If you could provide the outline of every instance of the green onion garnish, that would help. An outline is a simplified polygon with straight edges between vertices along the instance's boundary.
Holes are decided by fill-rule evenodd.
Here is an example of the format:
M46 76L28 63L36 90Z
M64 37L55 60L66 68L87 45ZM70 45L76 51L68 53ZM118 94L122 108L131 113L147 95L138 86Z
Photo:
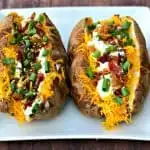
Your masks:
M36 34L35 22L34 21L30 21L28 27L28 34L31 36L35 34Z
M50 65L49 61L45 61L45 73L49 73L50 71Z
M29 92L25 93L25 97L28 98L33 98L31 97L35 96L35 92L31 91L27 91Z
M36 103L33 107L32 112L34 114L38 112L39 104Z
M129 61L128 60L123 63L122 68L125 73L129 71L127 70L129 70L131 65Z
M122 29L127 30L128 30L131 24L131 23L126 20L122 25Z
M113 52L117 50L117 47L114 45L110 45L110 46L106 48L106 51L110 53L111 52Z
M27 39L25 40L24 40L26 48L29 48L31 45L31 41Z
M14 64L15 63L15 59L13 58L3 58L2 60L3 64L7 65Z
M125 87L124 86L121 90L122 97L123 96L128 96L129 94L129 92L127 88Z
M43 23L45 21L45 17L44 14L41 14L39 15L37 20L39 21L37 22Z
M29 78L29 80L35 82L36 78L36 73L32 72Z
M118 96L114 98L114 100L116 103L121 105L122 103L123 105L123 101L121 97Z
M26 68L30 63L31 62L27 59L26 58L23 62L23 64Z
M43 41L47 43L48 42L48 38L45 34L45 36L43 36Z
M37 70L41 69L41 66L40 62L36 62L38 63L34 64L34 67L35 71L39 71Z
M15 80L14 82L13 80L10 84L11 89L14 93L16 89L16 87Z
M94 77L94 74L91 68L92 67L88 67L86 71L86 75L91 79L95 78Z
M101 55L100 51L96 50L96 51L92 53L92 56L96 58L99 58Z
M17 44L17 39L14 37L12 37L10 41L10 44L13 45Z
M46 57L46 55L47 57L49 53L48 50L44 49L42 53L42 56Z
M24 94L24 89L22 88L17 88L16 91L18 94Z
M103 80L102 89L105 93L106 92L109 90L110 84L110 80L108 78L104 78Z

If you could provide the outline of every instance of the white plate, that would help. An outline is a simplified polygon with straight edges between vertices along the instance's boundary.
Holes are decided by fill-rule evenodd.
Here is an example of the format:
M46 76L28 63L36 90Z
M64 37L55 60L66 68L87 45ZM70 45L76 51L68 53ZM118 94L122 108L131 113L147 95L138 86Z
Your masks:
M129 125L124 124L120 127L115 130L111 131L105 130L101 124L100 120L95 119L87 117L80 113L70 99L69 100L61 114L54 119L45 121L39 121L28 124L19 125L14 119L5 115L1 113L0 116L0 141L11 140L27 140L32 139L30 140L41 139L82 139L80 138L88 139L90 138L95 139L125 139L146 140L150 140L150 119L149 115L150 111L150 93L144 102L143 108L140 113L133 118L133 123ZM59 30L61 34L65 46L67 46L68 39L71 31L75 24L82 18L86 16L90 16L96 19L102 19L110 17L114 14L127 15L131 16L136 19L141 28L146 39L147 45L147 49L148 47L150 53L150 18L149 20L150 14L149 9L145 7L74 7L62 8L42 8L20 9L9 9L0 11L0 18L1 18L10 12L15 11L24 16L29 16L33 12L39 13L45 11L55 24Z

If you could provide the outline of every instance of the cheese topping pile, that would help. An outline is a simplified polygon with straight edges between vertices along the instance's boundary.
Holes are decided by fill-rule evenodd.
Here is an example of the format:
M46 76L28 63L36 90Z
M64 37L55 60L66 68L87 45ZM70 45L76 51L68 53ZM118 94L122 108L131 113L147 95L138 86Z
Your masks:
M47 19L45 14L40 14L37 18L34 13L30 18L24 19L16 14L9 14L15 18L13 24L12 30L5 35L8 37L8 41L7 46L3 48L2 53L2 58L0 64L0 97L1 101L6 101L8 105L9 113L11 114L21 122L27 121L31 121L37 113L45 111L49 105L49 100L54 94L54 87L65 78L64 75L64 70L63 63L64 63L62 59L57 59L53 60L51 56L52 54L53 46L50 40L51 36L55 38L54 30L55 31L55 27L49 25L46 19Z
M91 19L88 18L86 21L87 24L85 28L85 43L86 45L84 49L84 54L88 59L89 67L85 69L84 76L80 74L82 85L87 91L88 96L91 98L91 102L97 105L100 109L100 114L104 116L105 118L104 124L106 128L112 128L119 124L120 122L124 122L129 123L131 120L131 115L133 103L135 96L135 89L139 81L140 71L140 66L139 53L136 49L136 40L132 37L133 27L133 22L126 17L119 18L121 17L117 15L112 17L112 18L108 20L100 21L93 23ZM83 48L81 47L78 52L83 51ZM90 82L88 83L88 79Z

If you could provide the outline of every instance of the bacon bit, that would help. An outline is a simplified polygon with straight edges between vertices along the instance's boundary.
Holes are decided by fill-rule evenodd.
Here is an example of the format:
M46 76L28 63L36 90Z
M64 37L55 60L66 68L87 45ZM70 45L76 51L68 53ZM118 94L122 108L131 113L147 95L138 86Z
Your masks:
M25 103L24 108L25 106L25 110L27 107L31 107L32 105L32 101L27 101L29 102Z
M20 46L22 47L19 47L17 54L17 60L22 60L23 58L23 52L24 46Z
M108 61L109 57L107 54L105 54L99 58L98 61L101 61L99 62L104 63Z
M40 83L41 82L44 80L44 74L43 73L39 73L37 77L36 83L37 87Z
M114 94L118 96L121 96L121 89L116 89L118 90L115 90Z
M121 68L120 67L117 62L118 61L112 60L109 62L109 67L110 71L116 75L118 77L120 77L122 74Z

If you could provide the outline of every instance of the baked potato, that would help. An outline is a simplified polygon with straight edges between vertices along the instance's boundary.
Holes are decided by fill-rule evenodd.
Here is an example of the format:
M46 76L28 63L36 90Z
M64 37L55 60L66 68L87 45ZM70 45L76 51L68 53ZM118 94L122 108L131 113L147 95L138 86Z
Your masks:
M68 92L66 73L68 69L68 59L58 31L54 25L45 13L43 13L36 17L36 15L34 12L30 17L25 19L16 13L11 13L3 19L0 23L0 33L1 37L0 44L0 112L7 112L12 115L20 122L36 120L41 119L46 119L55 116L61 110L63 106L66 101L66 97Z
M138 25L134 19L128 16L122 17L115 15L108 19L95 22L89 17L82 19L74 28L71 34L68 46L68 55L70 59L70 78L72 86L71 88L71 92L75 103L82 112L87 115L92 117L105 118L103 123L106 128L110 129L117 126L119 123L123 122L130 123L132 119L133 114L138 111L147 93L149 86L149 65L148 52L146 46L145 40L141 31Z

